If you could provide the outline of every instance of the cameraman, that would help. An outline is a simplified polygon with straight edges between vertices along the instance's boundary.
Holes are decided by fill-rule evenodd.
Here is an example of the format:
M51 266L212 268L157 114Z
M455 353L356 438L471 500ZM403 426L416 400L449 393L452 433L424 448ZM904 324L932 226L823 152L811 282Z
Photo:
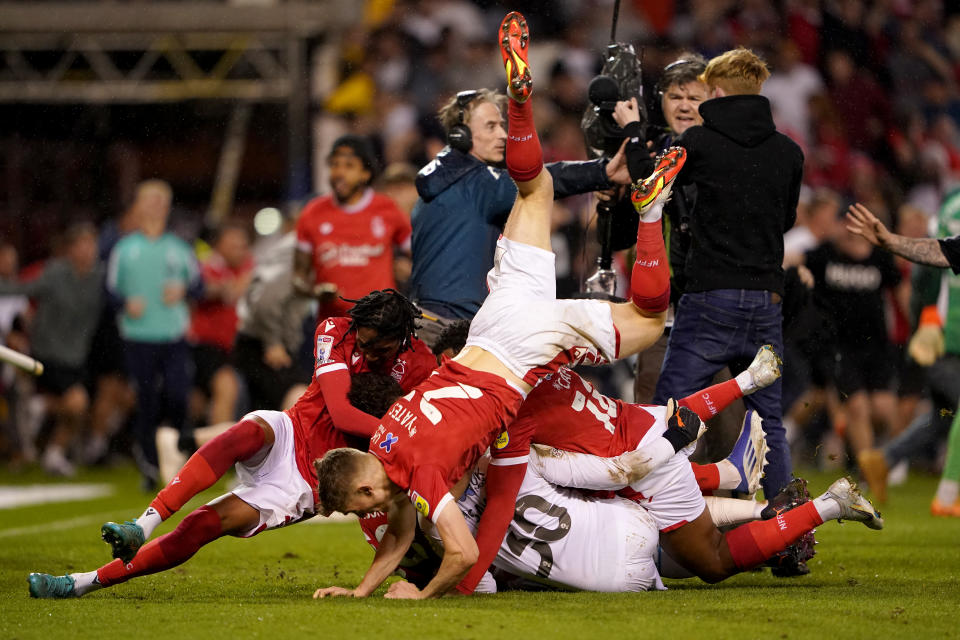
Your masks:
M486 274L492 266L495 244L516 198L517 190L513 180L502 170L507 134L502 113L507 97L486 89L459 92L439 110L438 117L447 135L448 145L418 173L416 184L420 197L412 212L412 273L410 283L411 296L424 310L424 318L418 332L422 340L432 346L443 327L453 319L472 319L487 295ZM611 159L604 158L583 162L558 162L545 165L553 177L555 199L610 188L615 184L629 184L630 180L623 154L619 153Z
M631 175L641 178L653 172L655 155L673 145L674 139L688 129L703 122L698 109L700 104L707 99L707 86L697 78L706 68L706 60L697 53L685 53L664 68L656 87L661 109L666 125L647 141L642 140L639 118L635 105L631 108L629 103L620 103L613 116L628 136L627 160ZM664 207L665 233L668 238L669 261L672 267L671 282L671 298L675 303L684 289L682 269L689 246L689 214L695 201L696 187L692 184L681 190L676 184L672 198ZM651 403L665 352L669 333L669 327L655 344L638 355L637 370L634 387L635 403ZM645 145L649 153L637 153L639 145ZM673 320L668 316L668 328Z

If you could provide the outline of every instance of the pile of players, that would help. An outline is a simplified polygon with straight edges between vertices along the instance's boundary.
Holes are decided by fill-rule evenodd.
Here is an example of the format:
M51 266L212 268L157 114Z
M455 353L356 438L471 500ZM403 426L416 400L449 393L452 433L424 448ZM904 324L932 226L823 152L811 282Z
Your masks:
M606 363L644 350L662 334L670 284L660 219L674 180L696 151L673 146L660 155L652 174L633 184L631 197L640 217L628 301L557 300L549 230L554 181L544 165L532 113L528 29L524 18L514 11L505 17L498 34L507 77L509 131L505 163L518 191L487 278L490 293L463 338L448 330L450 352L437 358L414 334L419 310L394 290L376 291L359 300L346 317L321 321L315 336L315 372L309 388L290 411L254 411L198 449L137 520L101 527L116 559L94 571L55 576L35 572L28 577L32 597L73 598L181 564L204 545L224 535L248 537L320 514L355 513L376 553L359 586L319 588L313 596L369 596L398 568L408 577L389 586L387 598L413 598L547 586L609 591L662 589L661 577L697 576L711 583L764 563L828 520L852 519L879 530L883 519L845 477L836 481L822 495L809 500L803 481L795 480L769 501L703 497L715 489L731 489L751 496L758 488L766 451L761 420L750 411L730 457L713 465L693 465L688 459L707 419L741 396L766 388L779 378L779 358L768 346L734 379L662 406L634 405L604 396L573 370L576 366ZM172 532L150 540L156 527L235 466L240 483L234 490L187 515ZM337 402L349 393L355 407ZM610 163L627 163L622 151Z

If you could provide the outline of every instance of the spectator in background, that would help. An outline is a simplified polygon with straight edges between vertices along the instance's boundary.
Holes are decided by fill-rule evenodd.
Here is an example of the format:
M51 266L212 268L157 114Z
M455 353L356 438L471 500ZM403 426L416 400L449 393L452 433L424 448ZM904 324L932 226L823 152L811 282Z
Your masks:
M688 158L677 179L676 190L683 191L685 185L696 185L698 198L690 220L691 243L683 271L686 278L653 403L664 404L668 398L685 396L707 385L713 375L727 365L734 371L743 370L761 345L771 344L776 352L782 354L783 234L794 224L803 168L803 155L799 147L775 128L768 99L758 94L769 73L764 62L748 49L733 49L711 60L700 78L708 87L708 99L699 106L705 124L687 129L674 143L687 148ZM745 399L745 405L761 416L770 452L763 482L764 495L775 496L789 481L793 470L782 422L780 381Z
M353 303L349 301L361 298L371 291L396 287L393 268L395 247L405 247L410 239L410 220L388 197L374 192L371 186L376 174L376 160L371 146L365 138L354 135L345 135L335 140L328 158L332 194L313 199L305 207L297 223L297 249L294 259L294 288L301 293L320 300L319 318L345 316Z
M412 213L413 235L412 246L413 268L410 284L411 295L425 311L419 334L431 346L447 323L454 318L471 319L487 295L486 274L492 266L495 244L517 195L516 186L509 176L498 168L503 162L507 135L502 112L506 97L487 89L460 92L443 106L438 114L449 144L417 176L417 189L420 197ZM604 159L574 163L553 163L546 165L553 178L555 199L611 187L613 183L628 184L629 176L621 155L617 161Z
M191 378L190 353L185 338L189 317L186 296L199 297L202 292L202 282L192 249L182 240L166 231L172 197L170 186L162 180L148 180L138 186L134 207L138 210L140 227L120 240L111 253L107 279L107 288L114 305L121 310L119 329L124 342L127 371L135 386L138 400L138 410L134 426L135 456L147 487L152 488L157 478L155 440L155 430L162 417L180 432L184 429Z
M293 283L293 265L297 242L294 220L287 219L285 231L264 251L257 252L251 284L237 305L239 323L234 350L234 363L246 382L251 406L274 410L289 408L306 387L311 377L310 362L302 367L297 357L304 339L303 324L314 308L313 300L296 293Z
M387 167L378 181L378 191L392 200L405 215L409 217L418 198L415 182L417 173L415 166L406 163L392 163ZM408 253L397 253L394 260L394 274L397 289L406 295L412 268L412 262Z
M85 423L90 402L87 386L89 382L85 366L101 310L103 272L97 253L97 232L91 224L79 223L68 229L65 235L65 257L50 260L36 279L26 283L19 283L6 280L0 282L0 295L27 295L37 303L37 311L30 330L31 355L44 363L44 372L37 380L37 388L48 398L48 407L55 416L55 427L41 459L44 470L53 475L73 476L75 472L74 464L67 457L69 448Z
M803 148L808 148L811 137L810 99L814 96L825 94L824 82L815 67L802 63L800 50L794 42L788 39L781 39L777 49L777 63L770 77L763 87L763 94L770 100L776 126L781 131L789 136Z
M201 424L233 421L235 416L240 387L237 374L230 364L230 353L233 347L237 329L236 305L250 284L254 265L250 250L249 230L242 222L228 222L218 229L212 252L200 267L204 288L203 298L197 301L192 310L188 339L192 347L195 393L191 403L195 410L191 416Z
M865 467L861 462L866 451L874 447L873 421L886 422L889 428L895 423L896 407L892 389L896 368L896 357L888 337L885 310L885 294L899 284L901 276L890 255L874 247L861 237L848 233L838 233L835 238L806 254L806 264L815 279L814 299L830 328L832 348L827 348L835 360L831 380L839 401L839 413L834 416L835 427L845 432L845 438L863 473ZM876 494L876 481L862 473L871 488ZM821 354L827 345L820 345Z
M882 449L871 450L862 456L861 466L873 491L881 501L885 501L888 470L919 452L935 453L937 442L949 431L948 459L941 482L931 506L932 514L938 516L960 516L960 437L951 425L960 393L960 305L954 292L960 282L960 253L957 249L958 237L952 233L960 216L960 189L955 189L946 196L940 213L939 238L912 238L892 233L870 210L859 204L849 208L847 229L877 246L916 263L941 268L950 267L953 272L934 273L933 287L920 287L919 296L925 306L921 315L918 328L908 347L909 354L919 364L929 368L927 377L933 408L930 414L918 418L901 434ZM946 293L939 299L940 290Z

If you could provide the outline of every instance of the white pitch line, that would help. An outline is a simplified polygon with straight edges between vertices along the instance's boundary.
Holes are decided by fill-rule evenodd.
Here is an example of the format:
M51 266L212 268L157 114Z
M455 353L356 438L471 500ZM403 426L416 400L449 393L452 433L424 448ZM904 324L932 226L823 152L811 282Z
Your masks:
M46 533L53 531L60 531L101 524L111 518L116 516L117 511L112 511L91 515L78 517L41 524L28 526L5 529L0 529L0 539L13 537L34 535Z
M13 486L0 486L0 509L61 502L70 502L95 499L111 495L114 488L108 484L65 484L40 484Z

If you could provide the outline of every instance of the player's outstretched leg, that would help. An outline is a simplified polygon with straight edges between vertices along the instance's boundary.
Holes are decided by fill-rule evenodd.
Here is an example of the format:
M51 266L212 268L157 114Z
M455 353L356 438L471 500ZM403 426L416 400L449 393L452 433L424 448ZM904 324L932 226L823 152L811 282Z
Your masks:
M531 97L532 90L532 76L527 60L529 49L529 33L526 21L519 12L510 12L504 19L499 30L498 40L507 76L508 108L507 112L508 124L505 159L508 172L517 185L518 196L503 231L504 238L550 251L550 214L553 202L553 182L549 172L544 171L542 147L534 125Z
M242 420L222 434L198 449L169 484L161 490L143 514L135 520L121 524L109 522L101 527L101 536L111 547L113 557L129 563L157 526L177 511L196 494L210 487L237 462L247 460L274 443L273 429L253 418Z
M815 499L787 511L777 513L773 519L749 523L726 533L724 537L730 557L737 569L741 571L753 568L800 539L806 534L827 520L852 520L862 522L870 529L883 529L883 520L873 506L847 478L840 478L831 485L825 493Z
M641 313L658 314L666 310L670 300L669 268L664 244L661 219L663 207L669 199L673 182L685 163L686 151L681 147L670 147L659 156L653 173L645 179L638 182L632 186L631 199L640 216L637 235L636 258L632 269L630 287L630 299Z
M192 557L200 548L224 535L247 535L256 529L261 522L260 512L233 494L228 494L207 505L203 506L187 515L174 530L145 544L129 562L116 559L94 571L70 574L57 577L40 573L32 573L28 578L31 597L57 599L82 596L93 591L125 582L133 578L160 572L177 566Z

